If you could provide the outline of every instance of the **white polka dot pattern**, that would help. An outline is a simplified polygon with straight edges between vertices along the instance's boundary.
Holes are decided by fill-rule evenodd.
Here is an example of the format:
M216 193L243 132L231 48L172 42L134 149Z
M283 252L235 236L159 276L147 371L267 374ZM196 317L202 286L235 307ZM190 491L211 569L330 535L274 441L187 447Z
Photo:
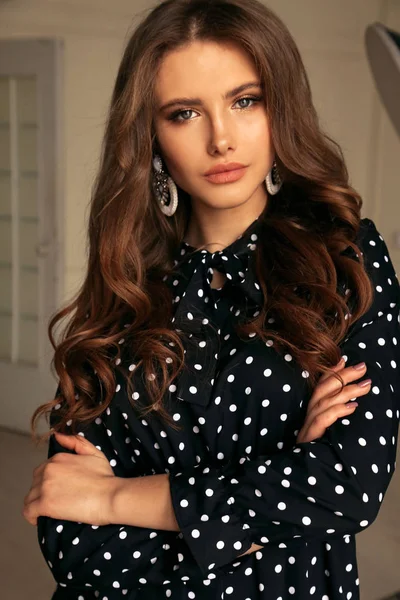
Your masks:
M178 433L150 416L140 419L131 404L140 403L146 396L140 368L132 357L125 357L126 369L135 373L135 392L129 399L122 375L117 372L116 392L111 407L81 432L106 454L117 477L134 477L166 472L170 474L171 498L181 532L145 529L121 525L103 527L39 517L38 536L41 550L58 584L53 600L114 600L126 597L132 600L147 600L151 598L261 600L267 596L274 600L311 597L333 600L345 598L360 599L354 535L374 522L394 471L399 419L399 324L400 288L384 241L371 220L363 218L359 242L375 289L374 303L367 313L354 324L340 346L349 366L365 360L373 384L369 393L361 397L356 412L335 422L320 439L296 445L297 433L303 422L310 394L305 390L308 373L297 364L289 352L277 355L272 339L265 343L251 335L248 341L238 339L231 324L247 310L252 316L258 309L259 296L251 257L261 229L256 220L237 241L219 254L188 258L188 244L181 244L182 266L170 283L175 292L177 321L194 335L187 349L188 374L170 386L168 398L173 419L182 428ZM220 290L211 290L207 276L208 261L218 260L228 263L232 279ZM65 450L51 438L48 456ZM240 559L253 543L263 548ZM210 341L209 322L216 326L216 337ZM51 426L57 421L57 409L52 411Z
M367 362L367 375L375 384L370 393L362 397L359 408L348 419L340 419L328 429L323 437L315 441L296 445L290 450L272 455L257 456L240 464L203 469L201 465L195 465L192 470L171 475L171 491L178 522L190 548L205 576L210 561L218 568L229 563L239 554L235 550L235 542L239 541L245 551L253 542L261 544L264 537L270 543L277 543L298 536L322 540L360 532L375 520L385 491L393 473L398 424L398 375L391 365L393 359L398 360L397 340L399 336L399 285L391 262L385 261L388 253L385 243L371 220L365 218L364 222L368 227L362 246L367 269L374 284L375 300L369 311L353 325L340 348L350 366L362 361ZM377 475L372 475L371 465L367 459L376 456L381 466ZM198 515L205 513L209 518L206 523L198 523ZM191 510L184 510L179 503L185 498ZM396 410L397 418L388 419L387 412ZM231 515L226 523L221 516L227 512ZM195 486L188 485L188 478L195 478ZM290 478L282 478L286 469L290 470ZM215 491L210 499L205 488ZM309 498L311 494L316 498L312 505ZM194 527L198 533L194 538L191 533ZM384 448L386 440L390 441L389 448ZM224 545L218 546L218 540L225 541ZM381 287L386 293L375 291ZM335 468L338 463L344 468Z

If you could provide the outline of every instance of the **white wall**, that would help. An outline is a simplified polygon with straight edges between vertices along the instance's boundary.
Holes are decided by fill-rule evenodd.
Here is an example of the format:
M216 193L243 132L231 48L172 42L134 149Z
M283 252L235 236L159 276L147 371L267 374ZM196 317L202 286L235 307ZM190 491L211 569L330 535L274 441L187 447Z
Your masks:
M64 171L64 205L58 219L65 245L61 253L62 261L60 268L64 281L60 291L60 302L68 299L77 288L85 271L85 244L87 209L92 184L97 168L106 114L115 78L128 30L134 26L134 15L150 4L136 1L124 2L129 8L124 10L123 2L108 3L101 0L68 0L55 3L44 0L6 0L4 6L0 1L0 38L33 37L58 37L64 40L64 62L62 110L62 128Z
M324 129L342 145L348 165L352 182L364 199L364 215L373 218L387 241L396 267L400 272L400 250L393 247L392 240L395 229L400 226L400 207L397 201L397 191L400 186L400 143L379 101L367 63L364 45L364 30L369 23L379 20L400 31L400 3L394 0L303 0L299 3L292 0L270 0L268 5L282 17L298 43L309 73L315 101ZM64 227L65 247L61 269L65 276L63 296L68 298L80 281L85 269L85 241L87 210L91 187L97 166L107 107L125 42L137 19L154 4L143 0L65 0L50 3L45 0L5 0L0 6L0 38L61 36L65 43L63 128L65 173L64 212L61 221Z

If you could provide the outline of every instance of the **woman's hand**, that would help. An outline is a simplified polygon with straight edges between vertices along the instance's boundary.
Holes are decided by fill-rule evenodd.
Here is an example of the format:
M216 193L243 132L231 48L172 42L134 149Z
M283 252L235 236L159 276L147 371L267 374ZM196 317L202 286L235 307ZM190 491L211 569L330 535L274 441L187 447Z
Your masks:
M75 436L55 433L58 442L65 447L75 451L78 455L61 452L55 455L34 469L31 489L24 499L23 517L32 525L37 525L37 516L47 516L56 519L73 521L99 525L106 525L112 523L109 519L114 491L117 479L106 456L85 438L79 435Z
M343 390L340 394L339 391L342 383L329 373L324 373L319 380L317 385L309 402L305 422L297 437L297 443L307 442L312 441L322 436L325 432L327 427L333 424L337 419L353 413L357 406L356 402L345 405L351 399L367 394L370 390L371 384L361 387L358 384L346 385L364 375L366 368L365 364L360 370L355 367L343 368L344 362L343 358L332 370L340 374L344 382Z

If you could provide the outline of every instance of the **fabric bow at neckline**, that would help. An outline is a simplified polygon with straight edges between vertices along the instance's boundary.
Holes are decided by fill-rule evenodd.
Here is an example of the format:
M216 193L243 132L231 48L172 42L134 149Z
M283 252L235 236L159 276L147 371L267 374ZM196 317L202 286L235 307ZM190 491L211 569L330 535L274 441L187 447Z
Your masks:
M196 305L203 304L206 310L207 304L212 305L220 299L222 293L233 293L233 298L237 301L245 299L250 300L254 306L261 306L263 299L261 288L256 278L253 261L261 225L261 220L258 216L235 241L222 250L211 252L206 249L198 250L184 241L180 247L180 258L176 261L182 280L182 285L186 287L184 297L188 296L191 288L196 286L207 294L208 300L204 297L198 295L196 299ZM214 269L224 274L228 278L221 289L210 288ZM180 301L174 320L182 323L186 320L181 318L187 303Z
M261 226L261 220L259 216L234 242L222 250L211 252L205 249L199 251L184 241L180 246L175 264L175 270L170 282L177 306L172 322L175 328L185 333L187 341L185 360L187 367L180 375L177 390L177 396L186 401L206 405L210 400L216 362L220 343L218 331L223 325L217 315L219 303L225 295L234 309L227 318L234 320L246 317L250 313L250 317L261 307L263 300L262 290L257 280L254 267L254 255ZM211 288L214 269L226 275L226 281L220 289ZM201 390L201 393L192 394L193 390Z

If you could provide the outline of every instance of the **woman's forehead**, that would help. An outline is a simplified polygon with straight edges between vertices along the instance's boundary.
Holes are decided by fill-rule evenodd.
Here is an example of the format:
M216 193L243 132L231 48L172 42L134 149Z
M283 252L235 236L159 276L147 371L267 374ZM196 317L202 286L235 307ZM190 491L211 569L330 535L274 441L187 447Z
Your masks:
M224 45L210 41L196 41L181 48L170 51L164 56L160 63L155 82L155 92L162 102L166 102L171 98L165 98L165 93L173 87L174 97L190 93L192 97L194 90L198 90L198 94L203 96L210 92L223 94L246 81L257 81L258 75L254 63L247 53L238 46L229 44Z

